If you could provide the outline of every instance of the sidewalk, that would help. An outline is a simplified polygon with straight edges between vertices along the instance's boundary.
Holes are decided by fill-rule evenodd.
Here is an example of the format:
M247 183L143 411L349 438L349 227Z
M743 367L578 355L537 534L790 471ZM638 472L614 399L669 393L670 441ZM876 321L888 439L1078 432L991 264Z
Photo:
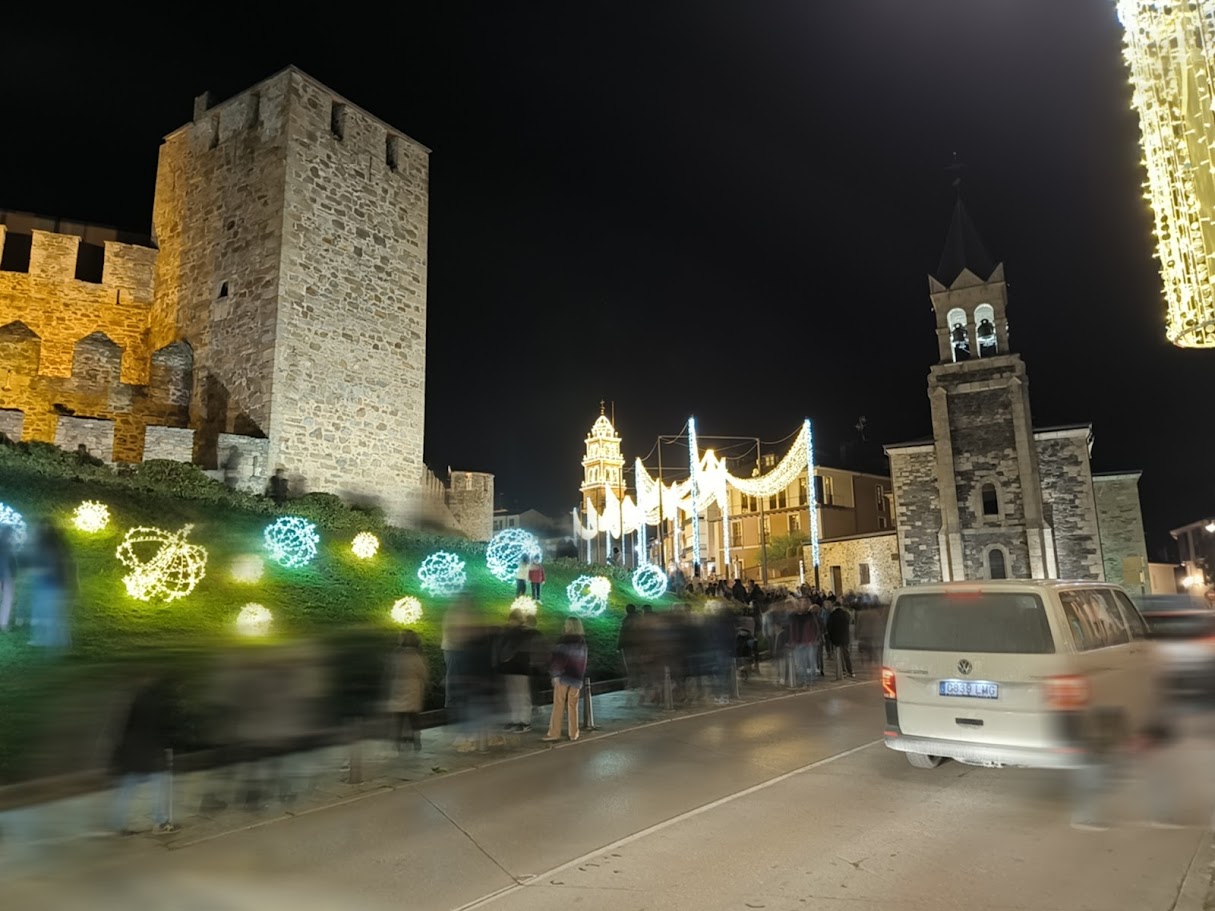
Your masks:
M595 729L583 730L579 742L542 743L550 712L548 705L535 708L531 733L494 732L494 743L483 751L458 751L456 731L451 727L432 728L422 732L422 750L397 753L394 744L370 739L291 756L284 760L282 772L295 796L290 801L270 800L254 811L234 802L235 780L222 769L175 775L172 784L172 819L180 830L163 836L151 833L152 785L143 785L131 806L130 825L141 834L120 839L106 829L106 815L115 792L109 790L0 813L0 876L52 873L56 867L93 863L132 851L182 847L333 806L380 792L387 792L440 776L455 774L557 748L576 748L584 743L642 727L802 693L837 688L875 678L873 668L859 668L856 680L820 679L811 687L792 690L773 681L771 668L766 662L760 675L740 684L740 696L723 707L706 696L665 711L661 705L639 706L636 692L626 691L596 695L593 700ZM203 811L203 796L216 791L229 806Z

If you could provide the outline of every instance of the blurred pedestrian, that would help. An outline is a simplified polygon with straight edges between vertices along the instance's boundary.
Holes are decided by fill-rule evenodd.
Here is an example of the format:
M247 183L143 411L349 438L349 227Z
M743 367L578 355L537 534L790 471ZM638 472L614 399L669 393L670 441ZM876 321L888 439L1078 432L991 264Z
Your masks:
M0 525L0 632L8 631L11 622L16 576L16 558L15 529L11 524Z
M538 632L526 625L523 611L515 609L510 612L507 624L496 645L495 663L497 672L502 675L507 706L505 730L522 733L531 730L532 704L530 686L530 675L533 663L532 649L538 638Z
M636 652L639 641L639 629L640 617L635 604L630 603L626 605L626 614L621 623L618 639L618 649L621 653L626 673L626 684L630 689L639 686L640 668L636 661L637 657Z
M387 709L394 719L395 743L397 752L401 753L407 729L415 752L421 749L419 717L422 710L429 681L429 670L420 650L421 641L417 633L412 630L403 630L400 635L398 646L390 657Z
M828 635L831 643L837 651L837 669L842 665L842 673L849 678L855 677L851 656L851 614L842 604L836 604L827 618L828 628Z
M585 677L588 659L587 645L581 620L570 616L565 621L562 635L555 645L551 659L551 673L553 688L552 712L548 732L543 741L552 742L561 740L562 714L568 715L568 736L571 741L579 740L578 701Z
M140 680L112 758L112 771L119 779L119 785L111 805L109 819L113 831L126 835L132 832L128 828L130 803L138 786L147 781L152 783L154 800L153 809L154 831L159 834L176 831L177 827L171 823L169 764L169 750L171 746L171 701L168 681L164 676L145 675Z
M522 597L527 595L528 587L530 579L530 560L526 557L522 557L517 568L516 575L516 597Z
M463 596L444 613L443 621L441 649L443 653L445 665L445 707L454 711L456 695L455 691L458 675L457 665L460 653L468 636L472 619L466 596Z
M51 523L44 521L38 527L30 571L32 585L30 617L32 630L31 644L51 650L65 650L70 645L70 632L67 614L70 600L75 591L75 572L66 543L61 532Z

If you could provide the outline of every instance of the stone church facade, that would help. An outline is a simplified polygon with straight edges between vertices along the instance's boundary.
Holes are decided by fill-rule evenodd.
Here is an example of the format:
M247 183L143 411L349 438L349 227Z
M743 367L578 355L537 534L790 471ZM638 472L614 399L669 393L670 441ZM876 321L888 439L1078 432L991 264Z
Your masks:
M1011 345L1007 318L1008 298L1003 264L990 260L959 198L940 265L929 281L938 341L939 362L930 369L928 387L932 424L932 438L887 446L893 482L899 559L904 585L991 578L1059 578L1112 581L1137 591L1145 582L1147 558L1138 491L1139 472L1094 475L1090 462L1093 440L1091 424L1034 428L1026 367Z
M221 103L196 98L193 120L166 136L159 153L151 246L89 236L91 231L18 230L0 223L0 430L11 437L84 447L109 463L168 458L191 461L257 490L281 467L299 490L332 492L351 500L375 501L400 525L421 520L487 539L492 522L493 476L476 472L451 472L451 484L439 483L423 463L425 389L429 150L293 67Z

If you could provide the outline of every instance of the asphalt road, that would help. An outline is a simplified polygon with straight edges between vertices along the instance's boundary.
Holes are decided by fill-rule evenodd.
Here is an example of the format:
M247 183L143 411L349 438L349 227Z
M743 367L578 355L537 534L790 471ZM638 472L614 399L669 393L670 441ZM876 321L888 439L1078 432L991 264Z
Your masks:
M140 841L100 870L62 874L49 882L0 884L2 908L331 909L449 909L478 907L499 911L782 909L900 909L1168 911L1177 905L1188 871L1205 867L1212 791L1215 721L1191 715L1186 738L1157 762L1156 776L1177 787L1188 828L1161 830L1135 824L1143 815L1144 781L1130 779L1108 806L1115 825L1107 832L1073 831L1059 776L1039 771L974 769L950 763L932 771L917 770L880 744L881 706L876 683L776 700L583 741L170 850Z

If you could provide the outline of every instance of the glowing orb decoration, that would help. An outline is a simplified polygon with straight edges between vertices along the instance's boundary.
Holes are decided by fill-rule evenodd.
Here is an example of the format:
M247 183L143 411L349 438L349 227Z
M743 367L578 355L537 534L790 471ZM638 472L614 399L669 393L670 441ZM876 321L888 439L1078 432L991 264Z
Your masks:
M261 557L254 554L244 554L236 557L232 562L231 575L234 581L246 584L253 584L258 582L262 579L264 572L264 562Z
M632 586L637 594L645 600L655 600L661 597L668 591L668 578L659 566L652 564L646 564L639 567L633 572L631 580Z
M440 551L430 555L424 560L417 571L417 575L424 590L433 595L440 596L448 596L456 594L463 590L467 580L464 561L454 554Z
M597 617L606 610L611 589L611 581L603 576L593 577L584 575L577 578L567 586L566 592L571 611L575 614L587 617Z
M297 568L305 566L315 558L320 538L313 523L301 517L289 516L280 518L268 526L264 533L264 542L270 557L282 566L289 568Z
M402 626L408 626L416 623L422 618L422 604L418 598L411 596L407 596L399 599L394 603L390 611L392 621Z
M519 596L511 603L511 611L519 610L525 615L536 615L538 611L538 604L533 598L526 596Z
M379 539L373 534L368 532L360 532L354 538L351 545L351 549L355 556L361 559L369 559L375 556L379 549L380 545Z
M127 591L133 598L143 601L157 600L170 601L189 595L205 575L207 552L202 546L187 543L186 538L193 526L187 525L175 533L152 527L137 527L128 531L116 551L116 557L130 571L122 578Z
M109 521L109 510L107 506L97 501L84 501L75 510L72 518L74 526L79 530L88 533L97 533L104 529Z
M26 522L20 513L6 504L0 503L0 524L13 527L13 536L12 541L14 548L19 548L27 541L28 531Z
M520 528L507 528L495 534L488 544L486 552L486 563L490 573L503 582L513 581L517 570L523 559L531 559L541 554L541 545L534 535Z
M264 636L269 632L272 621L272 613L264 606L257 603L250 603L243 606L237 617L236 622L237 631L242 635L249 636Z

